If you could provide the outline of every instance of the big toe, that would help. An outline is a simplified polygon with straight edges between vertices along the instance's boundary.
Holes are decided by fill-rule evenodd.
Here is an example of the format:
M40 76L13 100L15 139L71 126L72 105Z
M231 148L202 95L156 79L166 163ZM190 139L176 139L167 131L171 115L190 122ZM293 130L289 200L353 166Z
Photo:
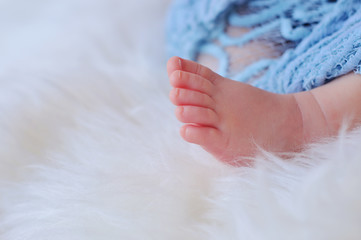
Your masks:
M221 137L221 132L217 128L187 124L188 125L184 125L180 130L180 133L183 139L188 142L200 145L207 148L214 148L214 146L218 141Z

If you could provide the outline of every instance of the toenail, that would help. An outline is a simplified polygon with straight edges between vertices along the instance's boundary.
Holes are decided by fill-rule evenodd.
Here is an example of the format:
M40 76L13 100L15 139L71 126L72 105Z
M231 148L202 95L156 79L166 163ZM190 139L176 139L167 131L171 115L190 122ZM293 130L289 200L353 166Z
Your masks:
M178 72L179 78L180 80L181 78L182 71L180 71Z
M179 67L181 70L182 66L182 62L180 57L178 60Z
M180 106L178 108L177 106L177 111L179 116L182 116L184 111L184 108Z
M189 133L188 135L189 130L188 132L188 127L185 127L184 132L184 136L187 137L188 137Z
M179 115L183 120L184 116L184 107L179 107L178 111L179 113Z

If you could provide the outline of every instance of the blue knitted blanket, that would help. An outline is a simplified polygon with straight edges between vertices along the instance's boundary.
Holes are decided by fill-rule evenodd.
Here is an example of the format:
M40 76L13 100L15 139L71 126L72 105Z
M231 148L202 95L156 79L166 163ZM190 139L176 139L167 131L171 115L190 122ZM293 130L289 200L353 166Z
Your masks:
M306 1L298 0L289 0L285 1L271 0L174 0L169 12L167 24L168 52L170 56L176 55L188 59L195 60L200 53L207 53L216 57L219 61L219 74L228 77L229 57L223 48L230 46L241 46L264 34L272 35L277 32L286 42L292 42L292 47L288 48L280 57L271 59L262 59L252 64L232 78L236 80L245 82L262 72L262 76L251 84L266 90L278 93L289 93L309 90L324 84L339 76L352 71L361 74L361 0L310 0ZM225 34L226 25L251 28L250 32L240 37L231 37ZM239 10L243 8L247 9L247 14L239 14Z

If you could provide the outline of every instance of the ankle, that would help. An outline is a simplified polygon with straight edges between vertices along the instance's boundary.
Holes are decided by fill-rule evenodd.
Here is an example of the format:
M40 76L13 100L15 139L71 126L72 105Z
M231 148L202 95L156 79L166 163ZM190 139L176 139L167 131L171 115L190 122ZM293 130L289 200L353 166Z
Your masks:
M293 94L295 101L296 101L299 113L302 120L302 128L304 143L309 143L314 142L324 137L330 136L329 125L325 114L320 104L317 99L311 91L306 91L294 94Z

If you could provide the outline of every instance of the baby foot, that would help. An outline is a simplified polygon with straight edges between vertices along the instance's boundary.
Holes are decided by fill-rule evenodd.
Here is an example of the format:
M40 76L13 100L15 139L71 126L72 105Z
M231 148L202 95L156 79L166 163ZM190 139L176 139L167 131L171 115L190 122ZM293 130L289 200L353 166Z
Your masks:
M209 69L197 63L173 56L169 61L167 66L170 82L173 87L170 93L170 99L177 107L175 113L178 120L186 124L180 130L181 135L187 142L198 144L218 159L233 164L239 164L242 157L254 155L257 150L258 146L266 150L274 152L285 152L296 151L314 135L304 133L305 129L309 132L321 124L305 125L303 120L311 115L308 110L306 115L301 108L309 105L308 101L313 101L308 93L283 95L267 92L252 86L225 78L215 73Z

